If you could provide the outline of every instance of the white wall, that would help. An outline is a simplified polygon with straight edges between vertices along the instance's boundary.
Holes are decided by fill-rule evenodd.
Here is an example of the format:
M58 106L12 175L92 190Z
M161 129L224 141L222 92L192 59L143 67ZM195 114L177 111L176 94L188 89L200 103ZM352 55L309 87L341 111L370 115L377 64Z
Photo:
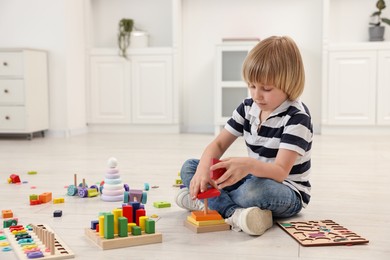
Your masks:
M0 0L0 48L29 48L46 50L48 53L49 87L50 131L51 135L65 136L74 133L86 131L85 106L85 49L82 30L84 21L83 12L83 0Z
M272 35L289 35L296 41L300 48L304 61L306 72L306 88L302 99L310 108L314 122L315 130L319 130L321 110L321 64L322 42L322 0L280 0L276 1L262 0L245 0L241 1L231 0L183 0L183 54L182 123L184 132L192 132L209 133L213 132L214 91L215 44L221 43L222 37L258 37L262 39Z
M310 108L314 119L315 127L319 130L320 114L321 73L322 7L321 0L280 0L276 1L262 0L182 0L183 14L182 67L180 112L183 132L213 133L213 115L214 99L213 95L215 46L224 37L256 36L263 39L271 35L289 35L293 37L301 49L306 69L307 80L303 100ZM0 48L14 47L27 47L47 50L49 54L50 130L55 135L67 135L86 131L86 107L85 88L86 82L85 63L86 43L85 39L83 9L86 0L0 0Z

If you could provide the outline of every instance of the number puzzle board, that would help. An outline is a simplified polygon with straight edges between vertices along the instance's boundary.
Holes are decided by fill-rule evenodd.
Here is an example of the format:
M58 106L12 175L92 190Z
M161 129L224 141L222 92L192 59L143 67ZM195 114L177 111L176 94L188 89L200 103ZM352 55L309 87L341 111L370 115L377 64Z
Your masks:
M326 246L343 245L364 244L370 241L358 235L354 232L349 230L345 227L340 225L332 220L321 220L319 221L302 221L282 222L278 222L279 226L303 246Z
M54 233L54 251L55 253L51 256L50 252L46 252L46 247L38 237L38 235L31 230L27 230L27 232L44 255L45 256L38 259L64 259L75 258L74 253L70 249L54 232L51 228L46 225L38 224L40 225L35 225L38 227L48 231ZM3 231L12 247L14 252L20 260L27 260L29 259L16 239L14 235L10 232L8 228L5 228Z

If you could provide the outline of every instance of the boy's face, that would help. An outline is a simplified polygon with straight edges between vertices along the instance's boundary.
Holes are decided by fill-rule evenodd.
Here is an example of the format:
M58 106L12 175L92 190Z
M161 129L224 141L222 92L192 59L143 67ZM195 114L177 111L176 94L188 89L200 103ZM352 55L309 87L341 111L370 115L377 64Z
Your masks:
M251 83L250 85L249 83L249 88L251 96L255 103L260 107L262 111L268 112L272 112L273 111L283 103L288 97L286 93L272 85L268 85L259 83Z

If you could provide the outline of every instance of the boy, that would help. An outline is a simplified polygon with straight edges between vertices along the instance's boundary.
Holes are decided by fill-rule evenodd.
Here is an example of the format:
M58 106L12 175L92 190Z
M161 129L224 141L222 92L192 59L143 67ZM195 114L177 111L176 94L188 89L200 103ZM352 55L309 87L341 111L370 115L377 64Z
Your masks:
M243 80L247 82L251 97L244 100L237 108L221 132L205 149L200 160L192 159L186 161L181 170L181 176L183 183L187 188L181 189L176 196L176 202L180 207L190 210L199 210L203 209L203 203L196 199L197 193L206 191L210 185L218 188L221 192L220 196L209 200L210 208L218 211L232 227L233 231L243 231L250 235L261 235L272 226L272 218L289 217L296 215L304 207L309 203L311 186L309 180L311 164L311 149L313 133L310 114L307 108L298 98L303 93L305 77L303 62L298 47L291 38L272 36L260 42L250 51L243 64L242 71ZM239 136L243 136L246 143L249 157L235 157L222 159L220 163L210 166L211 158L220 158L229 147ZM226 171L217 181L210 180L209 171L225 167Z

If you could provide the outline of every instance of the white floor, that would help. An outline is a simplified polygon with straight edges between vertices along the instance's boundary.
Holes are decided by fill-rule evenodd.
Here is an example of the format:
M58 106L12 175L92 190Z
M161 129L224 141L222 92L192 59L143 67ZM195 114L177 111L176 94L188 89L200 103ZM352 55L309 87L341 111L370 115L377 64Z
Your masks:
M196 234L184 227L183 222L189 213L176 206L173 201L174 195L178 188L172 186L180 169L182 162L188 158L198 158L206 144L214 137L210 135L160 135L89 134L65 139L36 137L31 141L15 138L0 138L0 210L11 209L21 224L47 224L60 236L76 255L76 259L142 259L330 259L390 259L390 136L373 137L369 136L315 136L313 148L312 172L312 200L308 208L293 219L310 220L332 219L371 241L365 245L324 247L302 247L276 225L262 236L254 237L230 231ZM77 172L80 182L83 177L89 185L103 181L106 170L106 161L111 155L118 159L122 180L134 189L142 189L145 183L158 186L148 192L147 215L156 214L160 217L157 223L157 231L163 234L163 243L112 250L101 250L84 236L84 228L89 227L91 220L96 219L99 212L110 211L121 204L116 202L104 202L98 197L92 198L66 197L66 186L73 183L73 174ZM52 191L53 197L65 197L65 204L54 204L50 203L34 206L29 206L29 195ZM245 156L246 152L241 139L225 156ZM29 183L19 185L7 184L7 178L13 173L18 174L22 180ZM154 201L168 201L172 203L171 208L158 209L153 207ZM13 252L4 252L0 251L0 259L18 259ZM62 218L52 218L55 209L60 209L64 212ZM38 175L28 175L27 171L37 170Z

